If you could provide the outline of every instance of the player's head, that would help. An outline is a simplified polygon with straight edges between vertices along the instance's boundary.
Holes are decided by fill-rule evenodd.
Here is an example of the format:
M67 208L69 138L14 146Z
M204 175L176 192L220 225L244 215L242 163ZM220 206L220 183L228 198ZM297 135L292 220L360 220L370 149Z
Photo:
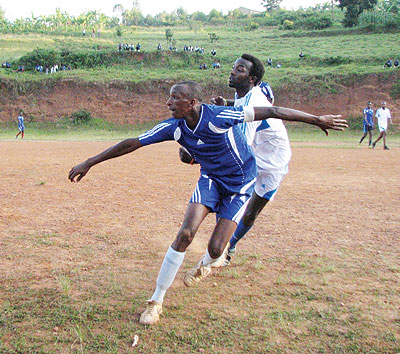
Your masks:
M240 58L236 60L233 66L229 79L229 86L238 89L243 89L245 88L250 89L254 86L258 85L261 80L263 76L265 71L264 66L260 60L252 55L248 54L243 54Z
M370 101L367 102L367 107L370 108L372 104L372 102Z
M386 103L387 102L383 101L381 103L382 108L385 108L386 107Z
M169 99L167 101L167 105L173 116L178 119L183 118L190 114L198 103L202 102L202 98L203 92L201 85L193 81L186 81L175 84L171 87Z

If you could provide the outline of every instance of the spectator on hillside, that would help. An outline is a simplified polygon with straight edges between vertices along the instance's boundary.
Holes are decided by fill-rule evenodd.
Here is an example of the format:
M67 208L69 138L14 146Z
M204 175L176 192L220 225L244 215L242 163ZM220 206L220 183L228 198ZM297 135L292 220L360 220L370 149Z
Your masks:
M160 42L157 47L157 50L162 50L162 46Z
M391 68L393 65L393 63L391 59L390 59L384 64L384 68L385 67Z
M83 29L82 34L82 36L85 36L86 35L86 31L87 30Z
M273 63L272 62L272 58L268 58L267 63L268 66L272 67Z
M136 46L136 51L139 52L141 51L141 46L139 42L138 42Z
M393 62L394 67L398 67L400 64L398 59L394 60L394 64Z
M215 49L212 49L211 51L211 55L214 56L216 56L216 52Z
M301 59L305 57L305 56L302 51L299 53L299 56Z
M215 69L219 69L220 68L220 64L219 61L215 61L217 62L213 62L212 66L214 70Z
M19 65L17 71L18 72L24 72L25 70L24 66L23 65Z
M279 61L275 67L276 68L281 68L281 63L280 65Z
M11 64L7 61L3 63L2 64L2 68L11 68Z

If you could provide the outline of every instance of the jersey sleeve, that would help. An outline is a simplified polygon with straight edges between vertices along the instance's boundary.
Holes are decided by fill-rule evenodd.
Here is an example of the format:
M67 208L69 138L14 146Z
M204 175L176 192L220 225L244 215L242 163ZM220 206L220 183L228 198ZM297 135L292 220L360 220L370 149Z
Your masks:
M208 106L211 111L213 111L212 117L212 124L218 128L223 129L227 129L237 124L243 123L245 119L245 114L243 106L236 107L232 106L227 107L213 106Z
M177 119L173 118L164 121L158 124L151 129L145 132L138 137L139 140L143 146L152 144L164 141L174 140L174 133L176 126Z

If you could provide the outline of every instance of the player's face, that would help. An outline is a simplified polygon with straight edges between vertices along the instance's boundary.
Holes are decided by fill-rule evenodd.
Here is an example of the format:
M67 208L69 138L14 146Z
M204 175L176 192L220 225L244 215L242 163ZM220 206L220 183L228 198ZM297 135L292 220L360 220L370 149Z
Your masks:
M251 62L242 58L238 58L235 62L232 68L229 78L229 86L233 88L241 88L249 85L254 82L254 78L250 76L250 72L253 65Z
M187 97L184 92L183 87L174 84L170 90L170 94L169 98L166 103L174 118L178 119L183 118L190 114L193 109L193 100L188 98Z

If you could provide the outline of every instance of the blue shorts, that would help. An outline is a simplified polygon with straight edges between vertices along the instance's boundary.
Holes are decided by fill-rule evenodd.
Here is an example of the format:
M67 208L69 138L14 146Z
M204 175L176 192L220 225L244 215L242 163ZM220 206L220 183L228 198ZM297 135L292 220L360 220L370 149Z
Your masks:
M366 133L373 130L373 126L372 125L368 126L368 125L364 123L363 126L363 132Z
M242 217L246 208L248 202L254 190L254 180L243 186L241 193L233 193L224 188L218 181L212 179L207 176L202 174L199 179L191 198L190 203L199 203L210 209L211 211L216 213L217 219L224 218L238 223Z

